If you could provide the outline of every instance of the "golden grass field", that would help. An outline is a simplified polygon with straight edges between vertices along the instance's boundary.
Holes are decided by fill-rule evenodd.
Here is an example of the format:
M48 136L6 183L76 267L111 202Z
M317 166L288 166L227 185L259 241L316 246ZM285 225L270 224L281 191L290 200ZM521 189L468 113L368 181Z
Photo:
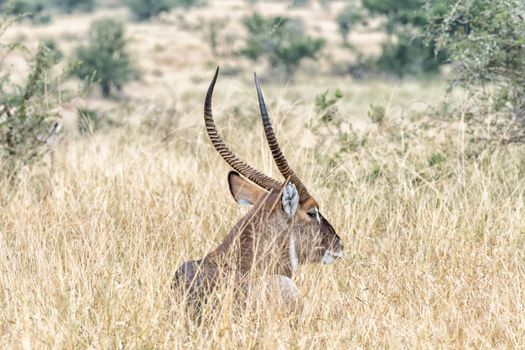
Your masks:
M203 128L202 111L204 95L215 65L232 66L238 61L229 54L215 59L198 32L181 29L168 18L163 22L127 25L132 47L144 77L126 86L120 98L106 102L96 96L75 99L63 112L68 132L55 153L52 166L28 170L14 189L5 180L0 187L0 348L263 348L340 349L353 348L525 348L525 221L524 184L525 165L523 148L509 147L471 157L463 122L433 122L430 107L442 99L455 98L460 107L468 103L459 94L446 96L441 82L356 81L328 73L325 56L317 73L313 63L306 63L293 85L263 81L269 110L286 156L320 204L323 212L345 242L345 258L332 265L301 266L294 279L301 293L297 308L287 308L250 295L243 310L236 309L231 285L217 294L224 302L203 308L201 322L196 321L172 295L170 280L181 261L200 258L216 246L248 209L236 205L229 193L226 178L229 168L214 151ZM221 135L239 156L266 173L279 178L263 137L249 62L239 61L240 74L219 77L214 98L214 112ZM29 45L47 34L64 43L65 52L81 39L91 19L107 13L126 16L120 8L89 15L57 16L49 26L33 27L27 24L14 25L7 34L12 37L23 36ZM124 125L87 136L77 135L74 129L75 108L93 105ZM313 103L315 94L339 88L344 92L336 121L330 126L321 125ZM192 11L190 21L204 15L233 16L248 9L243 1L214 1L213 7ZM366 114L370 104L386 105L386 117L382 125L372 124ZM430 165L429 160L436 152L445 156L439 164ZM330 15L314 10L313 23ZM344 132L351 136L351 142L339 139ZM230 5L230 11L218 9Z

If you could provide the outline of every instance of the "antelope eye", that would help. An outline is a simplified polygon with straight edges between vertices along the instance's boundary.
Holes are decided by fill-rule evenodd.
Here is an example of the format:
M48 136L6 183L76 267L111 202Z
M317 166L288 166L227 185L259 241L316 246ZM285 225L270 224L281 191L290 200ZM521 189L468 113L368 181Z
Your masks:
M315 219L316 219L317 216L315 211L311 211L307 212L307 215L312 218Z

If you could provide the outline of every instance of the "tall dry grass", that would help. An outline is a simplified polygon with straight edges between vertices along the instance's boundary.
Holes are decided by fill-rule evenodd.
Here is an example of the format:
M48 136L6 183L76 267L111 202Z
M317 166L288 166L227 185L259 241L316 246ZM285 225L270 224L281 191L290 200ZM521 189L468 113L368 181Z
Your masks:
M173 273L182 260L199 258L216 246L246 210L235 206L226 186L227 167L211 147L200 123L170 131L139 122L86 137L73 137L56 152L53 169L29 171L14 188L3 182L0 192L0 348L70 348L74 347L115 348L173 347L178 348L259 348L438 347L525 347L525 326L523 285L525 276L523 150L507 149L470 158L461 124L447 124L442 129L426 128L425 123L388 117L381 126L367 126L367 132L352 136L361 139L347 151L340 151L341 143L332 128L311 128L317 116L309 102L296 108L279 92L268 88L267 95L285 153L321 204L321 208L345 242L345 258L330 266L302 266L294 279L301 292L301 303L294 310L277 303L266 303L255 293L240 308L229 285L214 295L223 302L205 305L199 310L189 310L175 300L169 287ZM237 100L226 98L234 93L222 84L215 99L219 128L227 141L245 159L267 173L275 175L256 115L253 97L242 114L235 114ZM439 151L446 157L438 164L428 165L430 156ZM200 118L188 113L180 119Z
M436 86L409 81L392 90L392 82L353 82L347 78L329 76L330 64L347 61L348 52L340 48L336 25L327 12L290 9L281 3L260 4L256 7L266 13L292 13L321 29L332 57L306 63L294 86L263 83L274 124L287 157L321 205L321 209L345 242L345 258L330 266L302 266L294 278L302 297L296 309L269 302L254 293L240 307L230 285L218 291L215 297L223 300L194 311L176 302L169 287L174 271L183 260L200 258L217 245L247 209L236 206L225 184L229 169L210 146L201 123L203 96L215 65L241 66L240 75L219 78L214 109L221 134L241 157L269 175L277 176L258 121L255 93L250 77L251 64L234 57L213 57L201 33L182 28L178 18L144 24L129 24L130 45L144 74L142 80L125 87L123 102L82 101L125 125L89 136L79 136L72 132L74 118L65 118L71 133L56 152L52 168L29 169L16 184L0 182L0 348L350 348L525 347L524 282L525 274L524 149L508 148L472 156L461 123L428 124L427 105L434 103L441 90ZM26 44L50 36L58 39L67 54L76 46L93 18L104 15L126 18L122 11L105 10L94 15L57 16L52 24L33 28L26 24L11 27L12 37L24 36ZM192 11L186 19L196 26L202 17L230 18L226 33L239 31L241 17L252 11L246 1L210 1L213 6ZM339 106L341 124L320 125L312 102L316 94L339 87L345 95ZM388 115L382 125L370 125L366 113L369 103L385 103ZM357 32L353 40L373 51L379 41L366 32ZM15 76L26 69L16 57L11 69Z

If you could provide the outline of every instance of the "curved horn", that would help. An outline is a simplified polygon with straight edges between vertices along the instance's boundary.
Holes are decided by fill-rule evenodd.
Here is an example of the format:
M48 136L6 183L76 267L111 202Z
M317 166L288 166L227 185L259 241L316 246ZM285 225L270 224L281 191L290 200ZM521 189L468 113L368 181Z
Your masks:
M207 133L214 147L225 161L235 170L249 180L269 191L279 192L282 188L282 184L275 180L261 173L243 161L232 152L225 144L217 131L212 114L212 110L211 108L213 91L219 72L219 67L217 67L215 74L206 94L204 109L204 117Z
M301 200L303 201L309 198L310 196L306 188L295 173L290 167L279 146L268 114L260 84L256 74L254 73L256 87L261 116L267 141L273 157L278 168L281 173L286 179L290 179L291 182L295 184L299 192Z

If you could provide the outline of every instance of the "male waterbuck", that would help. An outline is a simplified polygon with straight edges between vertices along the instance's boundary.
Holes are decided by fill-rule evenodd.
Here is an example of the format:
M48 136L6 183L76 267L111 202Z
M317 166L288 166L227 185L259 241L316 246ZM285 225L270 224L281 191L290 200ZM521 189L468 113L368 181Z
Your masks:
M328 264L343 256L343 243L330 223L321 215L317 201L309 194L308 190L288 164L279 146L271 124L257 76L255 81L261 115L267 141L275 162L285 181L280 182L263 174L250 166L236 156L225 144L216 129L211 108L213 90L218 76L218 67L206 95L204 109L204 117L207 133L214 147L221 156L234 170L228 174L229 189L234 199L241 205L253 205L252 210L234 226L221 244L202 259L184 262L178 269L174 277L173 288L184 287L192 295L203 295L227 276L234 276L239 282L255 269L267 275L278 275L290 278L300 263L316 262Z

